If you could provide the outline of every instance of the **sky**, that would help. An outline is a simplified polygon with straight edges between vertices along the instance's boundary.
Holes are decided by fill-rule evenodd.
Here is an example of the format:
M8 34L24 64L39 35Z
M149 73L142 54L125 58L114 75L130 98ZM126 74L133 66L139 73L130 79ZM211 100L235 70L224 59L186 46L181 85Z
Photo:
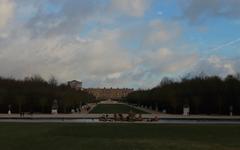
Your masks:
M158 85L163 77L178 78L184 77L188 74L195 75L203 72L208 75L217 75L223 77L229 74L235 74L240 72L240 0L40 0L0 0L0 76L5 77L11 77L19 79L35 75L40 75L47 80L53 75L62 83L72 80L78 80L82 81L84 87L144 88L150 88Z

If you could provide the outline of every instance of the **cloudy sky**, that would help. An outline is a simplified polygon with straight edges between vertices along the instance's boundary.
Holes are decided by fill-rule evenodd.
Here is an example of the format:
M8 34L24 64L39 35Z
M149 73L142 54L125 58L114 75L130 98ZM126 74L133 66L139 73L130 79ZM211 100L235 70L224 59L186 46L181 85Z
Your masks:
M211 75L217 75L224 76L228 74L233 74L240 71L240 0L0 0L0 76L19 78L19 79L36 74L40 75L46 79L53 75L61 82L65 82L74 79L83 81L84 87L122 87L145 88L152 87L159 83L164 76L176 78L186 75L187 73L196 74L202 72Z

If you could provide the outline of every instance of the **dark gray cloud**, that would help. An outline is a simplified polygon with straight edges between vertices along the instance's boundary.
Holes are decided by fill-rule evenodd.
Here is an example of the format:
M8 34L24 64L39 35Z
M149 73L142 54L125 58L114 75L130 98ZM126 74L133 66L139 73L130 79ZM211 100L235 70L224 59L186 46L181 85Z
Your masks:
M194 23L203 21L207 19L212 19L212 17L222 17L230 19L240 19L240 8L239 10L240 4L240 0L184 0L186 1L181 1L183 10L183 17L187 18L190 22Z
M79 34L89 23L96 24L100 24L105 21L114 19L113 15L118 16L117 14L134 17L139 17L143 15L147 8L149 8L151 1L145 0L123 0L119 1L91 0L44 0L40 2L39 1L32 4L35 5L36 11L32 18L27 22L27 27L32 30L34 36L42 35L47 36L58 36L62 34L67 35ZM21 6L25 7L23 2Z
M52 0L54 1L48 0L49 1L38 4L38 8L36 12L32 18L28 21L27 26L30 30L31 29L35 36L38 35L51 36L64 34L65 35L79 34L80 31L82 31L83 26L91 19L97 15L97 12L101 11L103 7L99 0L93 0L89 1L81 0ZM47 11L46 10L46 6L47 8L48 6Z

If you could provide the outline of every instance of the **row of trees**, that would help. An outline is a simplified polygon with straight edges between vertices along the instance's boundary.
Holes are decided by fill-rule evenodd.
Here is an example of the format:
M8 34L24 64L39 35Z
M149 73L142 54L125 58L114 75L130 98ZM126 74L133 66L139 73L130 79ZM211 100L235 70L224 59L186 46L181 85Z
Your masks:
M229 114L230 111L233 111L233 114L240 114L240 76L238 75L234 76L230 75L223 79L217 76L208 76L200 75L193 77L187 77L180 80L181 81L172 80L168 78L164 78L158 86L152 89L148 90L139 90L132 93L123 99L129 103L135 104L141 106L146 106L154 108L158 108L160 110L165 110L169 113L182 113L183 107L187 106L190 107L190 114Z
M80 105L83 105L88 102L95 99L94 97L86 92L82 91L77 91L64 84L58 84L57 80L53 76L49 81L45 81L42 77L38 76L34 76L29 78L25 78L24 80L20 80L5 78L0 77L0 113L6 113L10 107L12 112L16 113L21 112L38 112L47 113L51 112L51 110L54 100L57 100L58 106L59 106L58 111L68 113L73 108L79 108Z

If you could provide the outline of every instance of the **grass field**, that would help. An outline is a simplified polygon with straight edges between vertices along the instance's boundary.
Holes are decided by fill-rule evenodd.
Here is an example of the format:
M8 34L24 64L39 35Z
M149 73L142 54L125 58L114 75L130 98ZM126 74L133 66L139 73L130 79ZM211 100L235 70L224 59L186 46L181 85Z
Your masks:
M0 123L0 149L3 150L78 150L217 150L240 150L240 126L230 125L168 125L146 124L68 124L62 123L58 124L34 123Z
M148 113L138 109L136 109L126 105L122 104L99 104L89 113L107 113L111 114L116 113L129 113L131 111L135 113L138 113L144 114Z

